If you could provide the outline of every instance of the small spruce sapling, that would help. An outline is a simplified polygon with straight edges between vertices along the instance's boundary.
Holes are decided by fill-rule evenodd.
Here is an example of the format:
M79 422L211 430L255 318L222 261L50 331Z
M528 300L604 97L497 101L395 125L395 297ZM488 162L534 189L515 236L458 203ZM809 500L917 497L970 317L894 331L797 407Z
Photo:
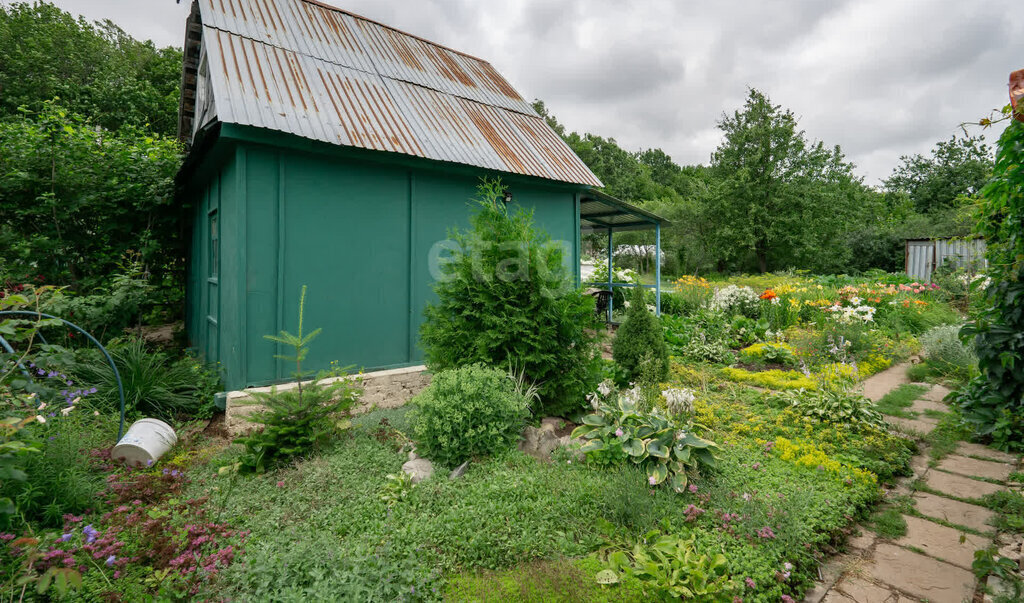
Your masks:
M322 371L304 385L302 380L314 375L311 371L304 371L302 365L308 353L310 342L322 332L319 328L307 334L303 333L306 286L303 286L300 299L298 333L293 334L283 330L276 336L267 334L266 339L294 349L293 355L274 355L278 359L295 362L296 369L293 375L298 385L293 389L279 391L275 386L269 393L255 392L250 394L268 409L253 415L252 419L264 428L236 441L245 445L246 450L238 466L239 471L261 473L311 452L323 445L332 435L349 426L351 422L341 418L348 414L360 392L349 379L339 379L326 385L322 380L338 374Z

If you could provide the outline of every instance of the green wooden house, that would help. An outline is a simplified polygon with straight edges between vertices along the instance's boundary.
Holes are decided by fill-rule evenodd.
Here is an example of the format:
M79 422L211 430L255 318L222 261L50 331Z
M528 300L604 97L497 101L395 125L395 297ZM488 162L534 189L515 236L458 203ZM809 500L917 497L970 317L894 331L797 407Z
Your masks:
M197 0L187 23L179 134L190 150L179 178L183 201L194 207L187 289L187 334L204 359L220 363L228 390L286 380L292 368L272 357L279 350L262 335L296 327L300 288L307 284L306 325L324 328L307 361L308 368L325 368L333 361L372 370L420 364L418 332L426 302L432 298L430 259L450 227L467 225L476 185L482 176L501 176L512 202L534 209L537 224L572 250L567 259L578 273L580 232L595 225L584 217L589 206L604 222L632 223L628 211L617 217L590 192L600 181L490 63L313 0Z

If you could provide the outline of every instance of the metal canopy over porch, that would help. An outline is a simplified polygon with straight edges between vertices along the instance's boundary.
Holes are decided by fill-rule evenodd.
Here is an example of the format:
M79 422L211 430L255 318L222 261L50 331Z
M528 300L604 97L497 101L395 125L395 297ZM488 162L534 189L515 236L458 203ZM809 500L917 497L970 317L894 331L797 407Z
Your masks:
M606 232L608 244L607 260L608 278L607 282L586 282L582 284L603 288L608 292L607 321L612 322L614 287L630 287L637 286L655 290L655 313L660 316L661 310L661 249L660 242L661 226L669 222L663 218L600 191L590 190L581 195L580 204L580 222L582 234ZM638 285L614 282L613 259L613 232L647 230L655 230L655 285Z

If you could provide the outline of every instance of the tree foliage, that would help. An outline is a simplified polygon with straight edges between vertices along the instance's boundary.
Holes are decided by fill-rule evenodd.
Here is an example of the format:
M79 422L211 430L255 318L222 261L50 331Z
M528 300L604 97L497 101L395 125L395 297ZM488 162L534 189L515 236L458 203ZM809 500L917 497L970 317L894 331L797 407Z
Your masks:
M8 277L78 285L83 290L102 284L107 276L118 271L125 255L131 251L139 254L147 270L156 273L181 268L184 251L180 217L183 208L173 201L173 178L180 164L181 149L178 142L126 126L115 132L97 129L91 121L47 101L39 113L27 113L0 122L0 244L5 250L0 271Z
M155 132L170 136L176 133L182 58L181 50L170 47L158 49L151 41L138 42L108 20L95 24L79 19L46 2L34 3L22 2L0 6L0 116L17 114L19 106L38 112L45 102L58 97L70 111L90 117L93 123L108 129L117 129L126 125L148 128Z
M822 142L809 143L792 112L772 103L765 94L751 88L743 108L723 117L719 124L725 139L712 156L712 166L722 182L713 204L721 226L714 233L720 255L729 260L748 250L754 253L760 271L792 265L806 266L826 251L841 266L847 252L839 236L851 223L862 219L870 196L838 147L826 148Z
M984 138L971 136L963 137L952 136L949 140L939 141L931 151L930 158L920 155L902 156L899 164L884 184L887 193L891 196L905 195L914 211L927 214L955 208L963 203L963 198L975 196L986 183L991 173L992 157L991 150L984 143Z
M981 373L959 397L965 418L975 426L979 434L990 437L999 447L1019 450L1024 449L1024 123L1012 120L1000 139L992 178L982 191L976 233L986 238L991 284L985 291L984 309L963 331L964 335L973 336Z
M572 287L573 278L565 264L563 250L533 226L533 212L507 207L503 200L504 188L498 180L484 180L479 188L478 203L469 230L451 232L455 247L441 266L442 276L434 286L439 302L428 305L420 336L429 367L435 371L479 363L520 373L539 386L542 413L562 415L581 409L586 395L596 383L598 356L592 333L595 323L594 300Z

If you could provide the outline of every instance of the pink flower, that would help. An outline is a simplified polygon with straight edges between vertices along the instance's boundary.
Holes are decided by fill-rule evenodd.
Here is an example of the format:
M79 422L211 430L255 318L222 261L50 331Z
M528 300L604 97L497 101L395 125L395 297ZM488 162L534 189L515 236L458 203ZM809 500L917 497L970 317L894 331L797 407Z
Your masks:
M793 599L788 595L783 594L780 600L784 603L795 603Z
M750 577L746 577L744 582L748 589L754 589L756 588L756 584L754 580Z
M690 484L688 487L689 492L695 495L698 491L698 486L694 484Z
M756 462L752 465L752 469L756 471L761 469L761 464L758 462Z
M648 479L650 485L656 485L657 481L656 477L654 476L650 476Z
M743 493L742 498L745 500L743 501L749 502L752 498L752 496L748 493Z
M622 437L624 433L622 429L620 428L618 428L615 432L616 437Z
M767 539L774 539L775 535L771 528L766 526L758 530L757 534L760 538Z
M285 484L286 483L282 480L276 483L276 486L279 488L283 488Z

